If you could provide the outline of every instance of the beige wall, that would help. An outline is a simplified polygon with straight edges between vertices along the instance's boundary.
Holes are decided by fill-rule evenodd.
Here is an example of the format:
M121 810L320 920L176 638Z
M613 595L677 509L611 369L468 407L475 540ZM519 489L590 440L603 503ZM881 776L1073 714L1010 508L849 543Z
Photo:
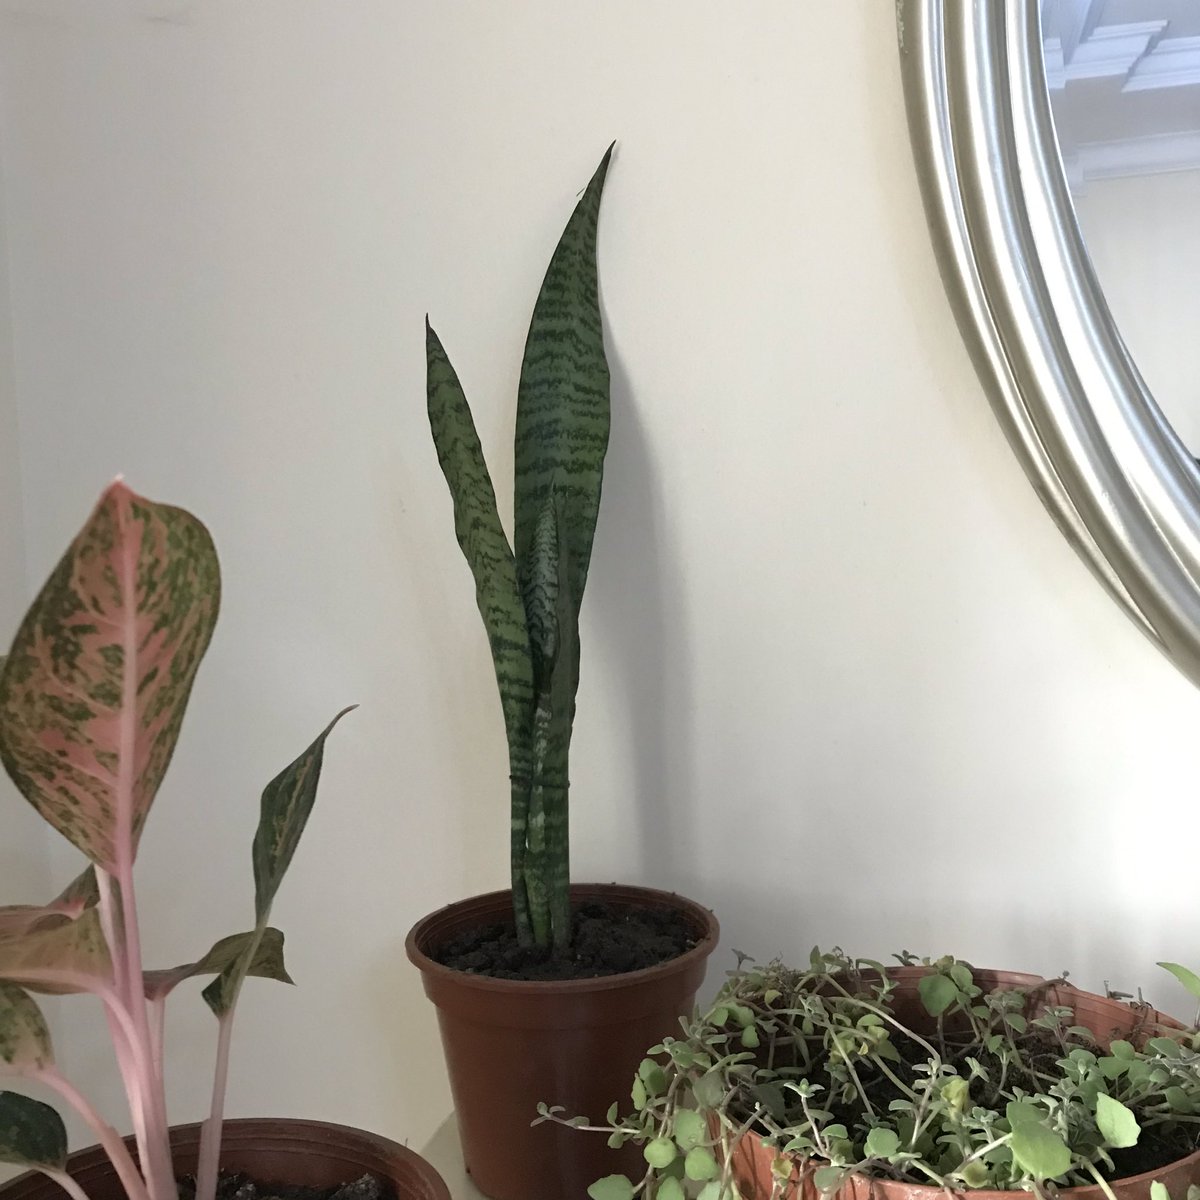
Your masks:
M707 900L725 922L726 946L764 957L836 942L877 957L902 948L1134 987L1182 1008L1154 973L1156 958L1195 958L1200 916L1180 831L1194 824L1197 696L1106 598L1051 524L1008 450L965 355L933 262L908 150L889 1L493 0L2 0L0 76L30 571L40 579L111 475L200 513L220 545L227 584L222 619L139 864L151 959L179 962L250 919L249 845L259 788L347 701L362 704L330 743L322 799L277 909L299 989L248 988L231 1084L231 1111L334 1118L421 1142L449 1110L433 1023L401 948L409 923L440 903L505 882L506 765L488 655L424 417L422 321L431 312L468 388L502 496L508 494L515 381L531 301L566 214L610 138L619 138L601 224L601 275L615 380L613 440L583 632L584 658L573 771L576 876L654 882ZM199 1116L213 1033L198 997L180 995L170 1037L174 1116ZM96 1017L85 1005L66 1036L90 1087L107 1064Z

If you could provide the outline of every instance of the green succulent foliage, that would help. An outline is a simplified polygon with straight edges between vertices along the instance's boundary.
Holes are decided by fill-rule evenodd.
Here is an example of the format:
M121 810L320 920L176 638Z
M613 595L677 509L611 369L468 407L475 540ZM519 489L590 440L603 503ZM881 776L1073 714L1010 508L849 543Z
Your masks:
M609 431L609 373L605 355L596 266L597 224L611 146L579 201L557 246L537 298L525 348L518 391L515 442L514 548L510 546L499 517L494 489L463 387L438 336L427 323L427 404L434 443L453 501L456 536L475 580L477 604L488 636L505 721L511 780L511 868L516 926L522 943L563 950L569 941L568 761L579 676L578 619L592 552Z
M539 1118L605 1133L613 1146L631 1142L642 1147L647 1169L639 1180L618 1176L597 1182L593 1198L734 1199L732 1149L749 1132L773 1152L772 1173L779 1191L801 1162L810 1168L817 1190L833 1194L852 1174L936 1185L952 1192L975 1189L1026 1190L1094 1184L1122 1175L1121 1153L1139 1144L1147 1132L1185 1156L1200 1147L1200 1031L1155 1026L1145 1005L1131 1010L1129 1037L1101 1045L1070 1008L1053 1005L1049 985L983 991L969 965L951 957L929 960L901 954L901 963L928 968L916 986L920 1009L881 963L815 949L805 969L742 960L707 1012L682 1023L682 1035L652 1047L636 1072L627 1116L615 1104L601 1126L541 1106Z

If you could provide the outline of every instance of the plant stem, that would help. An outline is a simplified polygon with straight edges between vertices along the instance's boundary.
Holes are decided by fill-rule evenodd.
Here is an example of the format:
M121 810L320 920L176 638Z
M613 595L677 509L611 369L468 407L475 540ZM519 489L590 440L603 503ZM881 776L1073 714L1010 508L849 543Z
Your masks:
M47 1167L37 1167L40 1171L55 1182L74 1200L89 1200L89 1198L75 1179L64 1171Z
M1116 1200L1116 1196L1109 1184L1103 1177L1092 1162L1089 1161L1086 1165L1088 1170L1107 1197L1107 1200Z
M129 1200L148 1200L147 1188L123 1140L114 1128L107 1124L87 1099L54 1067L23 1073L25 1077L41 1083L55 1092L72 1106L96 1136L112 1164Z
M218 1174L224 1101L226 1092L233 1023L233 1006L219 1018L216 1064L210 1113L202 1128L197 1171L196 1200L214 1200Z

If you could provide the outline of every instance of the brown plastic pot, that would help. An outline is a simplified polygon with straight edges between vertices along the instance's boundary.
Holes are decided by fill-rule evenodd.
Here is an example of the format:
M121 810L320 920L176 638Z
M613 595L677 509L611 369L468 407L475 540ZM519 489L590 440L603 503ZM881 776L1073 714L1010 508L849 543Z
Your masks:
M772 1165L777 1152L764 1146L758 1136L744 1135L734 1147L731 1158L734 1178L745 1200L943 1200L945 1194L940 1187L851 1175L831 1197L823 1198L813 1181L813 1172L823 1163L790 1155L782 1156L792 1162L791 1178L778 1193L772 1191ZM1064 983L1047 988L1040 1002L1026 1014L1032 1017L1049 1006L1072 1007L1076 1024L1086 1027L1102 1045L1145 1029L1151 1035L1154 1027L1180 1029L1179 1021L1146 1007L1141 1008L1080 990ZM1200 1151L1157 1170L1109 1183L1118 1200L1149 1200L1151 1183L1157 1180L1167 1186L1174 1200L1184 1197L1190 1184L1200 1183ZM901 966L888 972L898 982L894 1010L898 1019L918 1032L927 1032L934 1026L920 1001L917 985L926 968ZM976 970L975 982L986 991L1001 987L1028 990L1045 982L1040 977L1023 973ZM1060 1200L1107 1200L1098 1185L1057 1189ZM974 1189L962 1192L973 1200L1013 1200L1020 1192Z
M492 1200L580 1200L595 1179L624 1170L638 1175L644 1167L636 1146L610 1151L602 1135L581 1133L547 1122L531 1128L539 1101L563 1106L569 1114L600 1120L614 1101L627 1099L636 1068L650 1046L679 1030L678 1018L690 1013L720 931L712 912L676 894L635 887L590 884L571 887L572 902L599 900L609 904L674 910L693 925L698 944L678 958L648 969L595 979L541 982L495 979L446 968L431 957L451 938L483 926L512 922L510 891L494 892L453 904L419 921L407 936L407 956L422 972L425 991L437 1009L466 1168L476 1186Z
M416 1153L393 1141L346 1126L313 1121L281 1119L233 1119L224 1123L221 1159L222 1171L244 1172L257 1182L332 1188L370 1173L393 1188L397 1200L451 1200L448 1188L434 1169ZM71 1154L66 1168L92 1200L125 1200L125 1192L103 1150L98 1146ZM43 1174L34 1170L0 1186L0 1200L64 1200L61 1187ZM173 1127L170 1132L173 1164L178 1178L195 1173L198 1159L200 1124ZM132 1137L126 1141L134 1150Z

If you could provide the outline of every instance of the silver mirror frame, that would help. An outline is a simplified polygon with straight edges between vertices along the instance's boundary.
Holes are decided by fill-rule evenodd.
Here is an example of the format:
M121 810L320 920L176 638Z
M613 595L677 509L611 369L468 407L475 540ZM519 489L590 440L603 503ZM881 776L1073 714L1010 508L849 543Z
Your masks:
M898 32L911 141L943 279L991 403L1023 467L1053 519L1123 609L1193 683L1200 685L1200 471L1146 387L1120 337L1084 247L1060 158L1045 79L1038 0L897 0Z

